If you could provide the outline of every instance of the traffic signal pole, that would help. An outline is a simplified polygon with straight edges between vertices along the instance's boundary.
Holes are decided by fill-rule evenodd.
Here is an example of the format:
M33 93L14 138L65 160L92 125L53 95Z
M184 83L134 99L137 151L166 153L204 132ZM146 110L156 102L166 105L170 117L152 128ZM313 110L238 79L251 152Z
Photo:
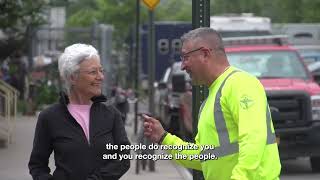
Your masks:
M195 29L201 27L210 27L210 0L192 0L192 25L193 29ZM201 105L203 101L207 98L208 94L208 90L209 89L204 86L192 86L192 110L193 124L192 122L193 128L193 137L195 137L197 133L198 117L198 113ZM202 172L194 170L193 173L193 180L202 180L204 179L202 173Z

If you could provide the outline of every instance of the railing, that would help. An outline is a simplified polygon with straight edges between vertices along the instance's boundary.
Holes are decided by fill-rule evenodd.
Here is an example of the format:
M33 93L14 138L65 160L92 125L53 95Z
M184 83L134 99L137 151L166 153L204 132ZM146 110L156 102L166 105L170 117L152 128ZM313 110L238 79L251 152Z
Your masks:
M6 146L12 142L13 131L15 127L15 123L17 112L17 102L19 94L19 91L18 91L13 87L7 83L2 80L0 80L0 142L5 144L3 145Z

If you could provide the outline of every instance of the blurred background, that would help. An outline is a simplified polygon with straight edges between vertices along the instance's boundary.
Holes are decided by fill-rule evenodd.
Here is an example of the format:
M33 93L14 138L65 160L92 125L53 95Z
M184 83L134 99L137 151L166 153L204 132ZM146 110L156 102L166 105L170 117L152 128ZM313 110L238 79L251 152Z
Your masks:
M191 0L160 0L153 13L154 43L149 44L149 31L150 11L140 0L0 0L0 131L0 180L17 180L32 179L28 174L27 163L31 149L35 123L38 112L58 100L58 92L62 89L58 72L57 61L66 46L76 43L90 43L98 49L106 74L103 91L125 116L128 134L133 142L139 142L139 122L136 116L136 112L147 111L159 118L167 130L187 140L191 140L193 131L192 122L192 87L189 76L180 70L180 53L181 43L179 39L182 34L192 29L192 10L199 1ZM270 93L267 98L274 108L273 118L280 142L284 142L283 153L283 168L282 179L320 179L320 154L314 153L320 149L316 142L320 142L320 135L316 135L311 140L307 131L317 134L320 120L320 105L318 85L320 74L320 0L209 0L210 26L220 32L225 39L226 47L233 45L252 48L258 44L268 44L269 48L264 47L264 52L237 50L237 55L231 47L227 52L231 64L258 77L269 90L279 89L286 92L298 90L307 94L306 102L298 100L302 95L291 96L279 104L279 98ZM135 163L123 179L145 178L180 179L193 179L190 171L181 168L170 162L157 162L156 171L146 171L143 177L137 174ZM275 64L270 67L284 67L278 71L266 74L269 57L277 55L283 64ZM299 151L289 153L287 149L292 143L300 147ZM245 38L245 44L231 44L242 40L232 38ZM261 43L256 36L270 36ZM293 116L297 116L307 122L296 122ZM153 67L149 67L153 59ZM296 107L289 106L298 103ZM154 52L150 51L154 46Z
M1 51L0 55L1 71L1 79L13 86L20 92L18 104L20 113L31 113L45 104L55 102L56 93L60 90L57 68L57 59L66 46L78 42L89 43L97 47L110 74L107 78L108 84L106 88L111 90L112 86L120 86L124 88L133 87L135 55L135 43L136 1L129 0L18 0L11 1L1 0L0 29L0 41ZM307 23L311 25L319 22L320 16L318 10L319 2L311 0L262 0L258 1L248 0L229 1L219 0L210 0L210 16L219 16L223 15L232 16L240 15L268 17L274 30L283 25L290 23ZM168 57L156 52L157 59L156 80L160 79L166 68L175 61L179 61L178 56L171 52L169 45L167 50L165 39L157 36L167 37L170 41L178 38L181 34L191 29L192 11L192 0L161 0L155 11L154 16L155 23L167 23L167 27L162 26L163 32L156 30L156 40L163 39L158 45L163 45L162 54L169 53ZM140 17L140 31L141 37L139 79L145 78L147 64L145 58L147 49L144 35L147 27L148 13L146 6L141 6ZM162 62L158 58L166 58L170 60L162 60L165 65L158 65ZM186 25L172 26L173 22L180 23ZM32 102L32 107L26 106L25 102ZM175 50L179 53L179 41Z

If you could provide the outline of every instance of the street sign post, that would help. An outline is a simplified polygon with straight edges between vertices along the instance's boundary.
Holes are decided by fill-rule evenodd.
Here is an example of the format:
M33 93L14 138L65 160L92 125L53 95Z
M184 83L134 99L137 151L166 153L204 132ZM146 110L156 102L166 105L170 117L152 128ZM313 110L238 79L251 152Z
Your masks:
M135 54L134 73L134 79L135 77L134 83L135 97L138 98L139 98L140 94L138 94L139 75L139 56L140 34L139 30L140 24L140 0L136 0L136 19L135 40ZM138 100L135 104L134 110L135 114L134 119L134 133L136 136L137 132L138 126L137 127L138 121Z
M193 29L195 29L201 27L210 27L210 0L193 0L192 3L192 23ZM197 133L198 121L198 112L203 101L207 98L208 94L208 90L206 87L202 86L193 86L192 89L192 105L193 125L193 137L195 137ZM194 170L193 173L193 180L203 180L204 178L201 172Z
M148 92L149 98L149 113L153 115L154 115L155 104L154 103L154 91L155 71L155 42L154 23L154 15L153 11L156 6L160 1L161 0L143 0L144 4L149 8L149 15L148 34L148 46L150 47L148 53L148 60L149 58L148 65L148 80L149 88ZM153 161L149 161L149 168L151 172L155 171L155 162ZM150 154L154 154L154 150L147 150L149 151L148 153ZM152 142L148 141L147 144L148 144Z

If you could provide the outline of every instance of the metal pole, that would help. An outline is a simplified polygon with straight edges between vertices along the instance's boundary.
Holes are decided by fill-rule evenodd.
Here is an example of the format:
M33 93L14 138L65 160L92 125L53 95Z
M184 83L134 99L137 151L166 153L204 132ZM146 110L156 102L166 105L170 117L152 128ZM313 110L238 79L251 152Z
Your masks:
M148 47L150 47L148 55L148 72L149 94L149 113L154 116L154 91L155 71L155 34L154 32L155 30L153 22L154 20L154 15L153 11L149 10L149 24L148 43ZM155 165L154 161L149 161L149 167L150 171L155 171ZM154 154L154 150L149 150L150 155L151 154Z
M100 57L102 64L102 65L106 71L106 77L104 81L102 89L103 94L108 95L110 95L111 89L111 85L113 84L111 76L111 68L112 64L111 60L112 38L113 27L109 25L101 24L99 25L101 26L97 26L96 29L100 28L100 37L99 35L100 40L99 42L97 38L95 41L96 43L100 42L100 45L96 44L97 47L100 47Z
M97 30L98 32L98 25L97 21L94 21L94 22L91 27L91 42L94 47L98 49L97 34L98 34Z
M27 36L28 50L28 72L32 72L31 71L33 67L33 59L34 53L33 55L34 49L33 49L34 47L34 41L33 39L37 38L32 36L36 35L35 34L35 31L33 27L30 24L27 28L27 34L28 38Z
M107 74L105 79L104 80L102 89L102 93L106 95L108 95L108 91L107 88L112 86L109 84L107 79L109 78L110 64L110 59L107 59L106 55L107 45L107 40L108 42L106 35L106 28L102 23L100 26L100 36L101 40L100 45L100 55L101 61L103 68L107 71L106 74ZM96 35L95 34L97 28L96 25L93 25L93 29L91 32L92 38L92 42L93 46L97 47L97 42L95 38Z
M195 29L201 27L210 27L210 0L193 0L192 3L192 23L193 29ZM193 86L192 89L192 105L193 125L193 137L195 137L197 133L198 117L198 112L201 105L203 101L204 101L208 94L208 90L206 87L202 86ZM203 174L199 171L194 170L193 173L193 179L196 180L202 180L204 179Z
M149 35L148 33L149 38L148 41L149 41L148 45L150 49L149 50L149 60L148 73L149 91L149 113L150 111L151 115L154 115L154 90L155 72L155 45L154 34L153 15L153 11L149 11Z
M136 99L140 98L139 97L138 89L139 73L139 55L140 49L139 51L140 39L140 34L139 30L140 24L140 0L137 0L136 3L136 40L135 44L136 44L135 50L135 54L134 73L135 73L134 78L135 76L134 85ZM137 132L138 116L137 117L138 109L138 102L140 101L136 101L135 103L134 112L135 110L134 125L134 133L136 136Z
M128 51L129 49L129 54L127 60L128 66L129 64L128 71L126 74L126 77L129 81L129 83L127 83L127 87L131 88L135 88L135 74L134 70L135 70L134 54L133 55L135 46L134 42L135 36L134 28L136 28L132 25L131 27L130 25L130 32L131 32L128 37L128 44L130 45Z

